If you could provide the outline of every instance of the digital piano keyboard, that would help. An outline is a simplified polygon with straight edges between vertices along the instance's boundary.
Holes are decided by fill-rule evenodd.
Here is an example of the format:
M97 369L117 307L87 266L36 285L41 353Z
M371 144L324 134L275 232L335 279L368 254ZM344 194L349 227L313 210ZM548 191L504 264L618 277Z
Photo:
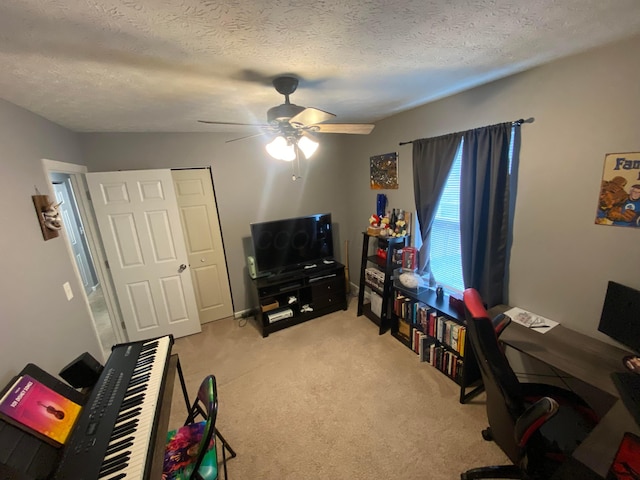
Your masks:
M159 432L158 427L173 342L172 336L166 336L155 339L113 346L112 352L77 421L64 447L64 453L53 477L57 480L140 480L152 478L152 469L157 474L158 468L156 445L164 445L166 426ZM169 381L173 383L174 369Z

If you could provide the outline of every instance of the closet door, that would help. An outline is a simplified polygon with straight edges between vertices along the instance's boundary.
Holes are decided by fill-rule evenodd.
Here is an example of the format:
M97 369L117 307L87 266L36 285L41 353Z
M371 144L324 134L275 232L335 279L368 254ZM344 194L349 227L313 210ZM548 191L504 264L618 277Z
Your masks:
M177 202L181 219L199 315L202 324L234 315L227 268L210 169L201 168L197 169L172 170Z

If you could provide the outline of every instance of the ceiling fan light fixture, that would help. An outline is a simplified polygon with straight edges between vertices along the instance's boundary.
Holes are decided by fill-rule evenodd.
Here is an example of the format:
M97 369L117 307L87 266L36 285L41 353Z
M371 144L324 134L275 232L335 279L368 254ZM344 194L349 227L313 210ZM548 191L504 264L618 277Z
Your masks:
M296 157L294 145L290 144L284 137L279 135L273 140L265 146L265 148L268 154L275 159L286 161L293 161Z
M307 135L302 135L299 140L297 144L299 148L303 153L306 159L309 159L316 151L319 145L319 143Z

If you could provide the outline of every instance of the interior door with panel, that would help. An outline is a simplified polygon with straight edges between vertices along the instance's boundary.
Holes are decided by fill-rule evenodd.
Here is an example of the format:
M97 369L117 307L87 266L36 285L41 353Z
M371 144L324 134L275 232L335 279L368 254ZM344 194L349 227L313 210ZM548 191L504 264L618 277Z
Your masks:
M203 168L197 169L173 170L172 173L189 262L199 314L200 322L204 323L224 318L233 315L233 307L221 232L210 170Z
M187 269L188 261L175 194L171 171L167 169L92 173L86 175L98 225L129 340L134 341L170 334L181 337L201 331L191 276Z

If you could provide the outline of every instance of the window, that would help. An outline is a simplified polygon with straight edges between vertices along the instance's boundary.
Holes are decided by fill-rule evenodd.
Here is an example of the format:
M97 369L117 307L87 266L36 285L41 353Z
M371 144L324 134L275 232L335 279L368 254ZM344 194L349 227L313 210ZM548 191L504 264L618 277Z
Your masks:
M457 151L437 209L432 228L430 254L431 270L437 284L442 285L455 290L464 291L464 284L462 274L460 236L459 202L460 194L460 182L462 147L462 141Z
M432 273L437 284L442 285L451 290L464 291L464 286L461 262L459 204L460 194L460 181L463 139L456 154L437 209L432 228L430 254ZM515 133L512 128L509 150L509 174L512 166Z

